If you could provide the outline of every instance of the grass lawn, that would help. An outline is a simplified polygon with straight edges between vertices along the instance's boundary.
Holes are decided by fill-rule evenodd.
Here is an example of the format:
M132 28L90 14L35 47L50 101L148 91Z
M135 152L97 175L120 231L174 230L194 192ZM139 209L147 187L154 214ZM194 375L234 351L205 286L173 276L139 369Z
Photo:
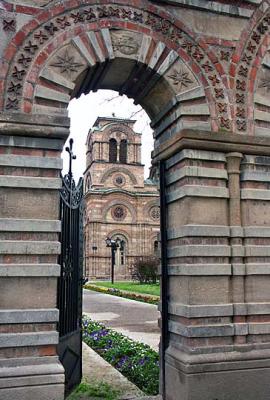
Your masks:
M158 296L160 295L160 285L158 284L140 284L136 282L131 282L127 281L123 282L116 282L112 285L109 281L92 281L89 283L99 286L109 288L115 288L121 290L129 291L142 294L148 294Z
M89 400L93 399L108 400L117 400L119 397L120 392L113 388L108 384L104 382L99 382L88 384L90 383L83 382L68 396L67 400Z

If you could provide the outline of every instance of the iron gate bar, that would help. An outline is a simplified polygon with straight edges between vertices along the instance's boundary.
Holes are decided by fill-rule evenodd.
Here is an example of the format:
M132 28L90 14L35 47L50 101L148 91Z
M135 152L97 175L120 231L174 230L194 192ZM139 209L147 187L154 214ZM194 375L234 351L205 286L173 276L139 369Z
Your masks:
M160 218L161 240L161 305L162 325L161 329L162 333L161 338L161 372L162 386L161 390L164 397L166 393L165 388L165 352L168 345L168 285L167 248L167 226L166 203L166 190L165 167L165 161L161 161L159 164L159 179L160 201Z
M82 334L81 330L82 314L82 288L83 234L82 236L83 224L82 208L83 200L83 181L81 177L76 187L72 172L72 162L76 157L73 153L73 140L70 138L70 146L65 148L69 155L69 171L62 179L62 187L60 191L60 208L61 230L60 238L61 244L61 254L59 258L59 262L61 267L61 274L58 283L58 297L57 301L59 310L59 321L58 326L60 341L59 340L58 351L59 357L65 369L66 385L66 392L68 392L76 385L80 382L82 374L81 356L82 350Z

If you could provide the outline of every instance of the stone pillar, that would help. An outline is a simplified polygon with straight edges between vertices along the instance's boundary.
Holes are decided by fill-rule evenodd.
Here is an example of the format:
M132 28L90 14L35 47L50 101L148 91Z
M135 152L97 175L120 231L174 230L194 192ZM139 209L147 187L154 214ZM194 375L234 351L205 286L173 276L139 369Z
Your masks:
M58 258L60 251L58 236L60 230L59 211L59 190L61 186L60 171L63 165L60 156L63 145L69 131L69 120L61 118L23 116L18 114L6 115L0 118L0 236L0 396L1 400L27 400L32 399L47 400L51 399L60 400L64 398L64 370L58 359L56 348L58 341L57 323L58 319L57 300L57 279L60 273Z
M243 246L243 232L241 210L241 200L240 177L240 165L243 154L234 152L236 153L229 153L226 155L228 176L229 202L228 206L230 233L231 258L230 259L232 269L231 282L231 300L233 304L241 304L245 303L245 276L244 272L245 270ZM238 331L235 331L234 342L236 344L246 343L246 326L240 324L246 322L245 316L234 314L232 318L233 323L237 324ZM243 332L241 332L241 327L243 327Z
M165 400L265 400L270 392L270 277L269 268L270 254L269 250L270 238L270 196L269 191L270 149L267 139L228 134L182 131L169 140L163 142L157 138L154 161L164 160L166 167L165 181L167 226L168 311L168 346L165 350Z

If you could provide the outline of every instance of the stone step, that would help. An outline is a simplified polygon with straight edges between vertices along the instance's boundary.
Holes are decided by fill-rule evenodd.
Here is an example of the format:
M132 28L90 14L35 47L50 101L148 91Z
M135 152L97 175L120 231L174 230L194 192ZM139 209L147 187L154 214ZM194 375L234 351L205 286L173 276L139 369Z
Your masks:
M162 400L162 396L160 395L156 395L158 396L146 396L142 397L130 398L121 398L121 400Z

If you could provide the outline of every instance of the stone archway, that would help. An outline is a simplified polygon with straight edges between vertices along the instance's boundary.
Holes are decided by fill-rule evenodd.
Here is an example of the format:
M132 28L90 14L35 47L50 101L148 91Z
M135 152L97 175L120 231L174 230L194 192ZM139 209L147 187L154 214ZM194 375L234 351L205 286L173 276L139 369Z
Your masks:
M61 167L60 152L70 131L66 108L71 98L102 87L117 90L141 104L151 118L155 139L153 162L160 164L162 201L161 205L162 223L163 324L162 371L164 400L184 399L195 400L223 399L264 400L269 390L270 311L269 238L269 199L268 174L270 162L269 136L269 103L267 96L269 73L268 57L270 18L268 0L240 1L231 9L227 0L216 0L209 5L182 0L159 4L141 0L109 2L97 1L28 1L30 8L15 1L1 3L3 34L8 35L2 46L0 116L1 209L0 272L2 279L0 294L2 328L0 338L0 382L8 374L10 383L0 387L1 398L10 399L11 389L22 400L43 396L48 399L63 399L63 371L55 353L58 337L55 325L58 317L55 305L56 283L59 272L57 257L59 251L58 190L60 186L59 173ZM205 35L201 32L202 10L209 20ZM25 387L26 370L30 384Z
M203 128L217 130L219 109L214 100L216 90L221 103L228 102L226 89L220 77L223 72L222 68L217 71L213 55L206 45L200 46L191 35L188 29L179 23L179 27L171 22L172 18L169 14L161 18L158 14L158 9L141 13L139 4L135 7L104 5L81 6L74 10L73 3L70 12L68 2L65 11L59 6L52 9L53 19L46 14L39 17L42 22L34 31L32 25L24 27L28 39L22 40L22 35L17 35L7 50L10 55L14 44L21 49L11 59L7 57L9 67L5 82L7 96L4 107L7 110L19 110L33 114L48 114L66 115L64 110L70 98L100 88L110 88L126 94L142 105L158 127L157 115L163 110L172 111L177 115L165 122L170 125L177 119L184 120L186 116L196 116L197 123ZM181 127L194 127L191 121L181 121ZM222 115L221 126L224 118L228 116L229 109ZM214 78L216 87L209 85ZM116 70L121 66L121 76ZM180 105L187 100L188 106ZM183 98L181 92L187 92ZM204 87L209 88L205 93ZM192 106L193 101L197 106Z

